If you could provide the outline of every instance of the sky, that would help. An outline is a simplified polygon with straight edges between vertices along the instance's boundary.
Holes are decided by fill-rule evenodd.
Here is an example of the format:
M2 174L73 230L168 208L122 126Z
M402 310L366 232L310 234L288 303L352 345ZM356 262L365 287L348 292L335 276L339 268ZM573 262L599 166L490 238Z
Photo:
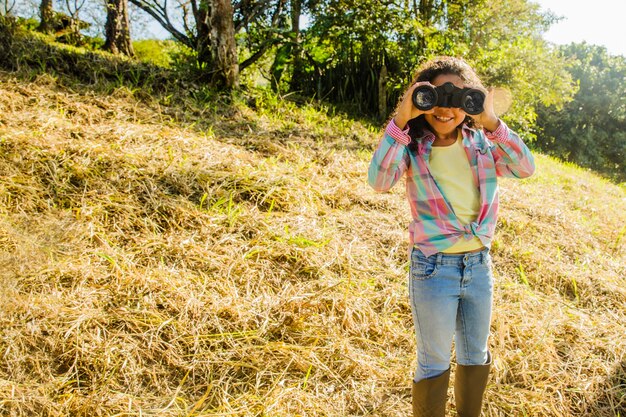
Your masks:
M532 0L540 5L543 10L549 9L557 15L565 17L559 22L554 24L544 36L545 40L558 44L578 43L584 41L590 44L605 46L610 54L626 56L626 0Z

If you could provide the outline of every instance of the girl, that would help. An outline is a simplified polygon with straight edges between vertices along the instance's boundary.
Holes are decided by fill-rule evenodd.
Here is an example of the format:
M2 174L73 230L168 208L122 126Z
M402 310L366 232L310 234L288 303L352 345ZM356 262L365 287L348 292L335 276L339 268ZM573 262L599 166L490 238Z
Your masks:
M488 340L491 317L493 282L489 250L495 227L498 207L497 176L524 178L534 173L534 159L523 141L499 119L493 110L493 92L487 93L473 69L460 58L442 57L426 63L418 73L414 84L406 91L373 156L368 173L369 184L377 191L387 191L406 173L406 190L413 220L409 227L411 253L409 292L417 343L417 367L412 386L413 416L441 417L445 415L452 343L454 337L457 363L454 386L457 415L464 417L479 417L491 361ZM458 88L476 88L486 93L482 112L471 116L459 107L436 107L421 111L413 105L412 95L415 88L425 84L437 87L449 82Z

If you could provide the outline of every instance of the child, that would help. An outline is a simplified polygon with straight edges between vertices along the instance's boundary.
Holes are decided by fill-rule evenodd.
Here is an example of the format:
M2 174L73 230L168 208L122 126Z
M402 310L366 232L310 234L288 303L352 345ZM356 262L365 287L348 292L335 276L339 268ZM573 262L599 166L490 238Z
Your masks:
M479 417L491 361L488 340L491 317L493 282L489 250L495 227L498 207L497 176L524 178L534 173L534 159L523 141L499 119L493 109L493 94L486 92L474 70L464 60L443 56L425 64L418 73L414 84L406 91L373 156L368 173L368 182L376 191L388 191L406 172L406 187L413 220L409 227L411 253L409 292L417 343L417 367L412 386L413 416L444 417L450 372L450 360L453 337L455 341L457 363L454 386L456 409L460 417ZM416 87L427 85L438 87L450 82L457 88L476 88L486 94L482 112L471 117L460 107L436 106L428 110L419 110L413 105L412 96Z

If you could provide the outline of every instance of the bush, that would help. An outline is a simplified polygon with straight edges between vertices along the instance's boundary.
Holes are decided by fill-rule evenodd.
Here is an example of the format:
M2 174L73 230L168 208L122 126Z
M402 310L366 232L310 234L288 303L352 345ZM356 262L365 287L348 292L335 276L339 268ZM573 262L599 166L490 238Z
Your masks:
M133 47L136 57L142 61L168 68L172 66L173 62L173 54L178 53L181 47L176 41L170 40L164 40L146 39L133 42Z

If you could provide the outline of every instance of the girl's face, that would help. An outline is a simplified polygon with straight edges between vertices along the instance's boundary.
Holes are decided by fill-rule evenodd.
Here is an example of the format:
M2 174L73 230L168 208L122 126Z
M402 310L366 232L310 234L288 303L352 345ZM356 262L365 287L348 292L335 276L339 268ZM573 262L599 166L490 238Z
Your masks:
M456 133L456 129L464 120L467 114L460 108L434 107L432 114L425 114L425 119L431 127L435 135L441 138L446 138ZM459 76L451 74L443 74L434 78L430 83L436 87L443 85L445 82L452 82L456 87L465 88L462 80Z

